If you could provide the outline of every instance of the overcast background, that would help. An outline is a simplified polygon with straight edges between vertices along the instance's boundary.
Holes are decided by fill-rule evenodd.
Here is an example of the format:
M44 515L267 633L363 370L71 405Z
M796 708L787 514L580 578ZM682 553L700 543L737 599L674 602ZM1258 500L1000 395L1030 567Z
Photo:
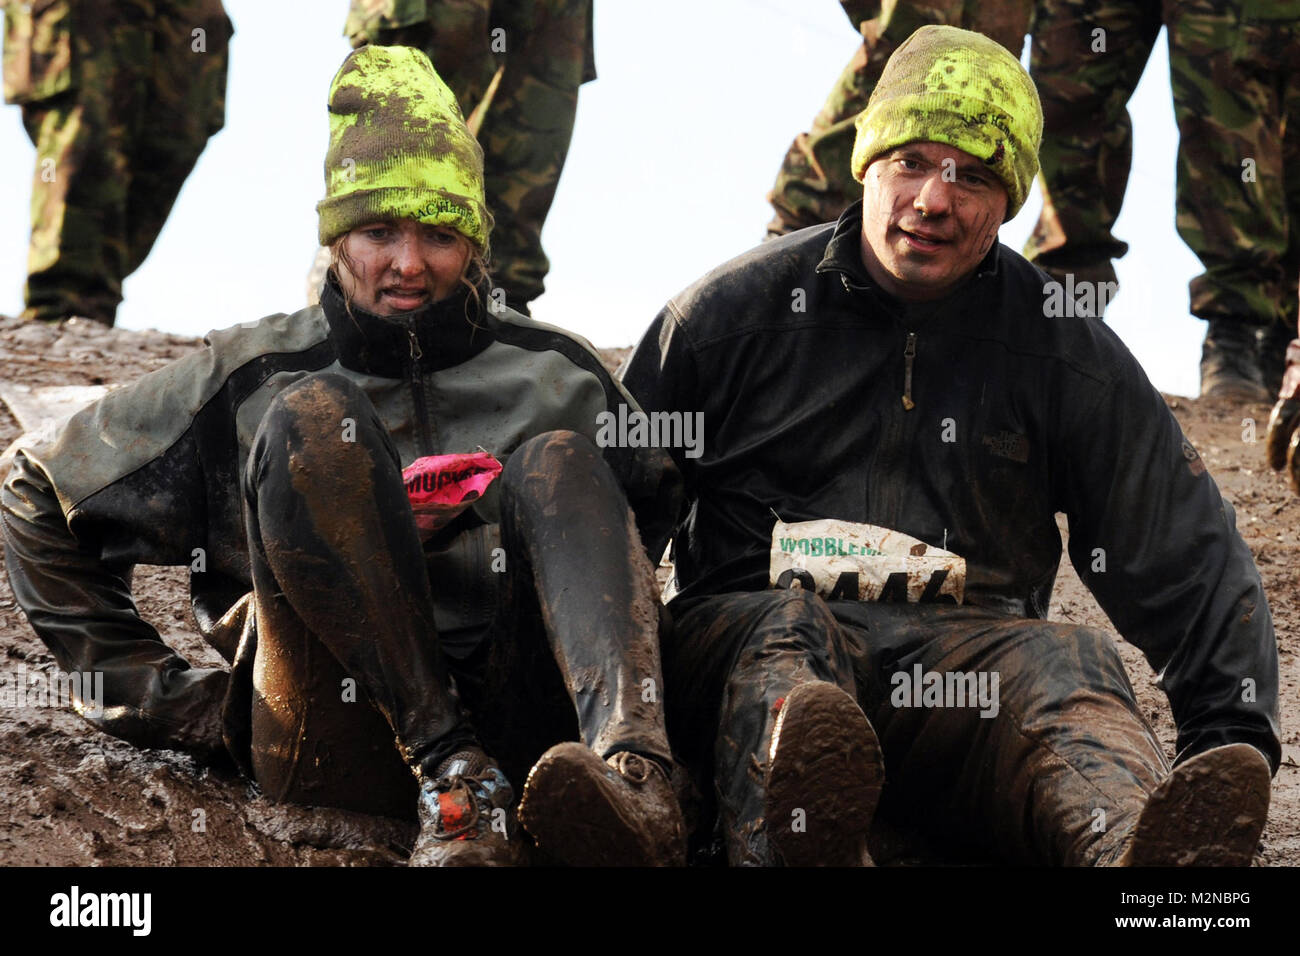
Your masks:
M545 295L532 306L535 318L575 330L600 346L633 345L667 298L717 264L759 242L771 213L765 199L791 138L807 127L860 40L837 3L826 0L597 0L595 17L598 80L583 87L571 151L543 237L552 265ZM193 335L305 304L305 278L316 249L315 204L323 192L322 163L327 141L326 93L333 74L350 48L341 33L348 0L224 0L237 32L232 43L225 129L209 141L148 261L127 280L117 324ZM1134 99L1135 155L1127 199L1115 232L1132 250L1117 266L1122 289L1106 316L1161 390L1191 396L1199 391L1198 361L1205 325L1187 312L1187 281L1201 269L1174 229L1174 168L1177 137L1170 100L1166 46L1163 32ZM15 106L0 113L0 313L21 311L34 153ZM1036 189L1020 215L1002 229L1002 241L1019 251L1042 204Z

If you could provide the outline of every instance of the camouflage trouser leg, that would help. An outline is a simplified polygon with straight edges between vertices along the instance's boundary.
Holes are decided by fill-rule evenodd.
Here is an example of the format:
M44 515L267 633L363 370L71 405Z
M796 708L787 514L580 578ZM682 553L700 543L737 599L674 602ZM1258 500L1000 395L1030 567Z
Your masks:
M151 42L154 55L146 73L146 95L140 111L138 130L130 152L130 186L127 199L125 275L130 275L145 261L163 227L184 184L211 136L221 130L224 124L229 40L233 31L218 0L156 0Z
M1244 20L1239 5L1225 5L1202 0L1166 0L1166 18L1170 40L1171 81L1180 136L1177 179L1177 228L1206 270L1190 282L1191 312L1200 318L1242 323L1258 329L1295 326L1300 247L1296 239L1298 157L1296 61L1300 56L1300 28L1295 20Z
M484 150L486 199L493 218L491 270L495 284L505 290L508 304L526 313L528 304L542 295L549 262L541 246L541 232L553 200L571 141L580 84L595 78L591 52L592 0L514 0L509 4L487 0L445 0L434 5L428 22L402 28L371 30L375 43L415 45L425 51L459 103ZM486 92L499 67L500 77L485 107ZM366 35L358 34L352 42L364 42Z
M1044 207L1023 252L1027 257L1062 281L1067 272L1091 282L1116 282L1112 260L1123 256L1129 247L1111 233L1126 191L1132 155L1132 124L1126 105L1140 79L1161 26L1159 3L1154 0L1106 0L1101 4L1067 0L1044 0L1037 9L1031 48L1031 70L1044 110L1044 133L1040 156Z
M625 749L669 762L658 646L660 615L651 568L616 480L591 442L572 433L554 432L531 439L514 452L501 477L501 541L506 566L496 616L484 639L463 658L444 652L435 629L432 590L456 583L430 579L391 440L366 395L346 378L328 373L309 376L277 395L259 426L244 478L258 643L252 669L251 765L256 778L271 798L399 816L414 812L414 766L430 772L456 751L480 743L518 785L547 746L577 736L603 757ZM355 423L354 441L342 441L344 419Z
M102 125L92 108L76 103L72 92L39 104L23 107L24 124L38 152L31 199L31 234L22 318L29 320L55 320L77 315L112 325L122 296L122 275L102 236L124 204L124 191L120 185L123 172L115 154L93 130Z
M490 106L485 112L478 135L485 152L485 186L496 222L492 238L494 283L505 289L509 305L527 311L527 304L542 295L549 262L541 246L541 231L551 207L571 142L580 85L593 75L587 55L593 13L592 0L518 0L510 5L494 4L494 21L504 30L505 66Z
M776 214L767 227L768 236L781 235L809 226L834 220L861 195L861 188L849 169L858 115L865 108L888 58L917 28L930 24L957 25L989 35L1019 56L1033 11L1033 0L927 0L904 0L884 6L842 0L852 22L859 24L864 41L838 79L821 110L814 119L810 131L800 134L791 144L768 199Z
M685 760L715 788L731 862L766 862L761 814L764 759L775 708L794 684L828 679L856 695L881 740L888 771L881 812L1009 862L1086 865L1106 858L1118 847L1168 766L1158 744L1140 714L1123 667L1107 634L1090 629L1007 617L976 609L824 602L803 592L759 592L682 601L674 605L674 638L665 648L672 738ZM913 675L918 664L922 673L970 672L999 675L996 713L982 718L980 706L895 707L896 674Z
M860 701L881 742L888 774L880 812L1007 862L1030 865L1090 865L1109 859L1135 824L1148 796L1168 772L1168 762L1141 712L1111 637L1095 629L1044 621L1013 618L976 608L831 602L831 608L851 643ZM914 679L920 673L984 675L990 692L993 673L998 675L996 710L956 698L939 707L901 705L902 674Z
M75 314L113 325L124 279L146 258L184 181L210 135L222 125L229 22L217 0L130 0L116 5L75 4L74 82L58 95L23 105L24 123L38 153L32 193L32 230L23 318L58 319ZM204 29L202 42L192 35L195 29Z

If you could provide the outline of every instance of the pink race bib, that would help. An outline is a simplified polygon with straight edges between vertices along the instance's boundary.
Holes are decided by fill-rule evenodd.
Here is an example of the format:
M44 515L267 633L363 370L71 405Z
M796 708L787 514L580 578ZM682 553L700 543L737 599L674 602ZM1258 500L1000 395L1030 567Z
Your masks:
M502 465L488 452L421 457L403 470L403 477L421 539L426 540L480 498L502 470Z

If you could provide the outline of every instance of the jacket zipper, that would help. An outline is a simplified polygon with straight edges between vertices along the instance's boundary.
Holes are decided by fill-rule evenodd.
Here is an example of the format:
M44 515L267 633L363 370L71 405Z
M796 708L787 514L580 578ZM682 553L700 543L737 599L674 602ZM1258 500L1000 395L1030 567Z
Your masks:
M902 397L902 403L905 410L909 411L915 408L915 404L912 398L912 376L914 359L916 354L917 333L908 331L904 353L905 362L904 371L904 393ZM862 288L851 282L847 274L840 272L841 282L846 292L852 292Z
M432 435L426 402L425 386L420 372L419 359L423 356L414 328L407 328L410 345L410 375L413 398L422 444L422 455L430 455L434 454Z
M905 359L904 380L904 393L902 399L903 408L908 412L915 407L912 397L912 386L913 364L916 353L916 345L917 335L913 332L908 332L904 354Z

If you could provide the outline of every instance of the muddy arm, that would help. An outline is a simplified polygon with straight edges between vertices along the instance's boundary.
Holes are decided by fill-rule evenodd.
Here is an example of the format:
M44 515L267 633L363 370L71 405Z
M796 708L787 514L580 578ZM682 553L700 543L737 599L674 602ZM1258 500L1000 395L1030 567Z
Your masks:
M1079 388L1070 407L1063 410L1056 466L1064 477L1061 507L1069 517L1071 562L1123 636L1145 653L1168 695L1178 732L1178 761L1215 746L1235 742L1251 743L1267 756L1275 773L1280 760L1278 712L1278 658L1274 630L1262 583L1250 551L1235 528L1235 516L1159 393L1152 387L1133 357L1126 352L1114 355L1115 379Z
M75 535L62 510L49 477L20 450L0 497L7 570L15 597L32 626L65 671L102 676L102 699L83 698L75 704L79 713L97 728L141 746L188 750L207 755L222 748L219 713L228 678L224 670L194 668L164 645L154 627L140 618L128 587L130 568L150 550L139 546L148 533L131 542L129 525L108 526L85 520ZM143 526L159 518L143 506L136 513ZM94 676L81 682L88 689L96 687Z
M702 423L696 449L677 447L667 450L674 468L672 494L662 496L647 505L645 518L641 521L643 537L656 563L676 529L684 503L689 498L695 462L703 452L710 420L704 417L702 404L696 399L696 367L694 355L686 336L669 307L665 307L650 325L629 359L621 382L646 412L679 412L683 417L697 414Z

